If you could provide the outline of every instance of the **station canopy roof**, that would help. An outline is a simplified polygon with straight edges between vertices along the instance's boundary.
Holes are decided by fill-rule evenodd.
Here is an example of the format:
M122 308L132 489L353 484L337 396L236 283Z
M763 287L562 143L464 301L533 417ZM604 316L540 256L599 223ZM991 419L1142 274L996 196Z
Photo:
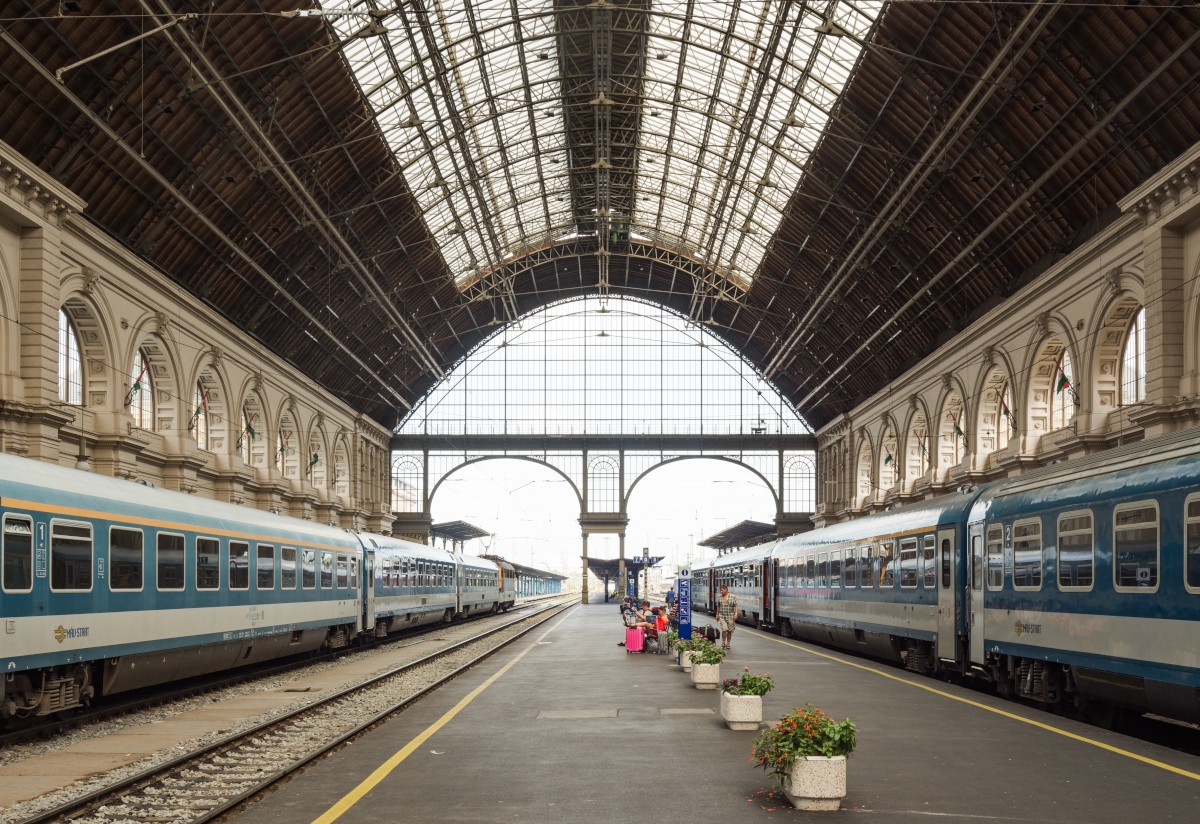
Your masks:
M1026 3L724 0L444 0L436 4L358 0L107 0L7 2L0 28L0 139L88 203L83 217L360 412L389 427L495 329L558 300L583 295L636 297L673 308L739 350L817 429L847 412L1115 219L1119 201L1200 141L1200 8L1190 2Z
M607 578L617 577L619 570L619 559L610 559L588 558L588 567L592 573L602 578ZM627 571L639 572L643 569L653 567L662 561L664 556L632 556L625 559L625 566Z
M473 539L485 537L492 534L467 522L459 520L432 525L430 529L430 537L460 542L465 542Z
M752 546L762 543L776 534L776 527L772 524L749 520L745 520L733 526L712 535L699 542L699 546L715 548L720 552L727 550Z

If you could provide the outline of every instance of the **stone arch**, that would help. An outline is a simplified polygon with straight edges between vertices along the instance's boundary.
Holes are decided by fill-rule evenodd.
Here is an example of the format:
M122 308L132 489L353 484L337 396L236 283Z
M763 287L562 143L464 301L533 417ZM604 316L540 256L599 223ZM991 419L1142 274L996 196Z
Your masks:
M93 281L81 273L64 278L61 291L64 298L60 307L75 326L79 339L83 385L82 390L82 404L85 408L98 409L110 408L115 376L123 375L128 369L128 364L115 364L115 347L110 332L112 327L107 309L93 292Z
M275 450L273 464L279 477L298 484L302 481L303 470L301 457L305 448L301 434L299 416L292 402L289 398L280 407L275 433L272 443Z
M777 511L784 511L780 493L775 487L774 483L755 468L744 462L722 456L710 455L684 455L661 461L648 468L634 479L629 485L621 504L621 512L626 511L635 487L657 469L681 461L702 459L707 460L714 460L732 464L746 469L763 481L773 498ZM800 456L791 456L795 459Z
M270 471L271 436L266 405L256 382L245 390L238 414L238 436L235 443L236 450L245 465L255 470L261 478L269 477Z
M934 443L934 482L947 481L964 459L968 451L969 443L967 432L967 411L963 393L957 381L952 381L939 406L939 412L935 427L936 439Z
M898 465L901 460L897 435L897 429L893 420L889 415L885 420L881 431L880 442L878 472L878 495L875 500L880 500L885 497L896 487L899 480L899 469Z
M872 498L873 490L872 468L873 464L873 452L868 433L864 430L860 434L856 464L856 490L853 507L857 509L864 507Z
M344 504L351 504L352 498L350 448L344 431L340 431L334 439L332 461L331 459L332 476L329 480L330 486L330 493L341 499Z
M442 476L434 485L429 493L429 499L431 503L436 492L447 479L457 472L466 467L486 461L499 460L520 460L546 467L562 477L568 484L575 495L581 512L584 506L582 491L573 479L561 469L548 462L526 456L516 455L489 455L471 459L456 465ZM396 461L392 461L395 466ZM419 461L416 462L419 467Z
M1091 355L1091 368L1086 373L1089 378L1087 390L1083 397L1090 406L1090 411L1107 418L1121 405L1122 359L1133 319L1144 304L1141 295L1141 283L1138 279L1114 274L1109 282L1112 289L1109 300L1101 307L1102 312L1096 324L1095 342Z
M923 478L928 474L931 462L930 426L928 412L923 401L919 398L913 398L908 421L904 432L903 441L905 445L903 449L904 459L902 484L905 491L910 491Z
M1032 357L1026 372L1028 383L1024 396L1026 410L1024 414L1031 442L1049 433L1069 426L1074 417L1079 400L1076 371L1077 357L1072 354L1074 350L1069 331L1061 320L1052 316L1040 322L1039 335L1031 347Z
M314 417L305 440L307 448L304 454L304 469L310 485L323 497L327 497L329 493L328 483L329 475L329 457L330 453L322 415L318 414Z
M224 466L230 454L229 449L236 427L230 405L230 395L226 388L224 377L219 368L219 358L208 353L201 360L193 385L198 387L204 400L204 406L200 413L206 417L207 429L207 446L203 447L221 457L219 463ZM189 421L189 431L194 429ZM195 415L194 407L191 414Z
M1014 408L1013 399L1018 395L1012 380L1013 371L1005 355L989 350L986 354L980 382L975 395L977 402L972 437L975 448L974 469L981 472L991 463L995 463L996 457L1007 449L1010 441L1019 428L1018 416L1020 411Z
M183 372L175 357L175 350L170 334L169 324L165 314L159 313L153 316L149 316L136 325L131 347L123 359L122 372L126 374L124 388L127 400L136 376L129 373L139 350L144 352L147 360L153 393L153 431L168 432L187 425L185 420L180 420L183 394L179 385L179 377Z

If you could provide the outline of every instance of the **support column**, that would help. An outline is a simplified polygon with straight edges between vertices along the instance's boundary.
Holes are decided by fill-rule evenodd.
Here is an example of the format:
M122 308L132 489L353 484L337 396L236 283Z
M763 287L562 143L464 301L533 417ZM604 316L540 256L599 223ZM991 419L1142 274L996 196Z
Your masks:
M1179 393L1184 361L1185 323L1184 252L1182 231L1169 227L1154 227L1146 233L1144 259L1146 327L1146 400L1164 414ZM1169 420L1146 421L1146 438L1167 432L1173 428Z
M619 535L619 549L618 574L621 581L621 585L623 589L627 587L627 571L625 561L625 535L623 531ZM622 598L626 593L622 592Z
M582 570L581 593L581 603L585 605L589 603L589 591L588 580L589 574L588 551L588 533L586 530L582 532Z

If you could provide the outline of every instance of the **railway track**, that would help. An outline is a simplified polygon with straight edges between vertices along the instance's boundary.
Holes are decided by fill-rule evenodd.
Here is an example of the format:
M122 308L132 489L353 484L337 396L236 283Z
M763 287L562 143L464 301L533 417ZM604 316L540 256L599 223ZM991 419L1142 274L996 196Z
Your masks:
M212 821L380 723L510 643L543 625L576 602L549 606L536 613L489 630L406 665L391 669L304 706L168 760L136 775L115 782L52 809L18 820L18 824L71 821L75 824L109 824L132 821L157 821L190 824Z

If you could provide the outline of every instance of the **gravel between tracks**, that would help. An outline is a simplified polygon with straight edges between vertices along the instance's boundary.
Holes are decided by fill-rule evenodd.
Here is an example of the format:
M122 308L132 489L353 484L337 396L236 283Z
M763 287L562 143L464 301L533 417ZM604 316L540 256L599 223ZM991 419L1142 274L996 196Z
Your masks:
M539 616L531 616L498 633L429 663L420 665L388 679L384 689L369 689L349 702L353 710L346 709L347 699L340 701L338 714L314 723L313 733L318 738L331 739L347 728L366 720L394 703L397 696L410 696L478 656L484 646L497 646L518 633ZM170 705L129 714L65 733L51 741L9 747L0 753L0 765L36 758L80 741L101 737L121 730L153 724L228 698L279 689L300 676L296 673L289 673L174 702ZM97 776L76 782L61 790L2 810L5 821L20 821L175 758L190 750L212 743L319 700L323 696L310 693L297 693L296 701L267 713L241 719L218 731L189 740L177 746ZM305 675L342 665L345 659L304 669L301 673ZM369 657L383 655L382 649L370 649L356 654ZM98 820L113 822L118 818L106 817Z

